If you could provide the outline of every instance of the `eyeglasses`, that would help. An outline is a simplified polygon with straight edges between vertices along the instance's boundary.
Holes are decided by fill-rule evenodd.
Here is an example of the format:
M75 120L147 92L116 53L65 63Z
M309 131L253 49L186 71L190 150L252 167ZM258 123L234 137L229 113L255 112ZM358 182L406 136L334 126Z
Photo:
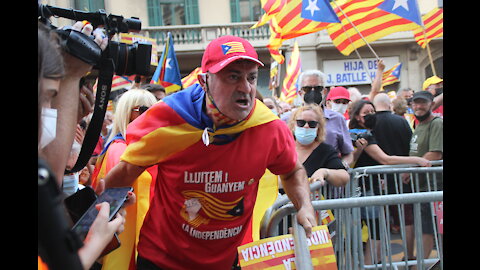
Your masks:
M298 127L302 127L307 123L310 128L316 128L318 124L318 122L316 121L311 120L313 121L297 120L296 119L296 123Z
M305 86L301 87L301 91L302 90L305 92L312 90L320 91L323 90L324 87L322 86Z
M139 113L142 114L147 110L150 108L146 106L137 106L139 107L135 107L131 110L137 112L141 112Z

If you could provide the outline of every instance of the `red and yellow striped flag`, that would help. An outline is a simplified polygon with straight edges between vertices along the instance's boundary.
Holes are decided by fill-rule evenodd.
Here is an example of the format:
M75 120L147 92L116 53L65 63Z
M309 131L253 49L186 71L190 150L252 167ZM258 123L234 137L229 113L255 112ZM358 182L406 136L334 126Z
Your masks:
M295 41L294 46L287 68L285 77L283 83L283 87L281 92L280 99L290 104L292 103L294 99L297 94L297 81L299 76L301 72L301 63L299 55L299 50L297 41Z
M333 22L338 20L329 3L323 0L313 3L315 7L309 7L301 0L276 0L275 4L271 4L272 8L268 10L263 6L264 10L267 12L254 27L264 24L269 19L271 36L267 46L273 58L281 64L284 62L284 57L279 53L279 49L285 39L286 40L323 30ZM269 3L275 1L265 1Z
M385 1L381 0L351 0L340 6L340 10L335 4L334 9L341 21L341 24L330 24L327 30L333 43L341 53L348 56L356 48L366 45L357 31L358 30L367 42L372 42L395 32L406 31L417 29L419 26L411 21L397 15L378 8L377 7ZM349 21L353 23L357 30L352 25Z
M424 49L429 41L435 38L443 36L443 8L439 8L437 7L432 10L426 14L422 16L423 23L424 23L426 38L426 43L424 33L422 28L418 28L413 31L414 37L417 43Z
M285 5L287 1L288 0L261 0L261 4L262 8L265 12L257 23L251 27L252 29L263 25L269 21L273 16L282 10L282 9Z
M183 89L184 89L194 84L198 83L197 75L201 73L202 73L201 67L197 67L188 75L184 77L181 79L183 87Z

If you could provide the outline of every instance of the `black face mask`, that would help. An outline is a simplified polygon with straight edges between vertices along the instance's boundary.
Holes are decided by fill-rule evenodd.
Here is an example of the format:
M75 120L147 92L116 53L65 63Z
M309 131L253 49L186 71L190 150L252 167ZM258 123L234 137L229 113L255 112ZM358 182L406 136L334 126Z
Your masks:
M368 114L364 116L364 126L369 129L373 129L375 127L376 121L376 114Z
M309 91L304 94L304 101L306 104L317 103L315 104L320 104L322 101L322 95L320 91L312 90L313 91Z

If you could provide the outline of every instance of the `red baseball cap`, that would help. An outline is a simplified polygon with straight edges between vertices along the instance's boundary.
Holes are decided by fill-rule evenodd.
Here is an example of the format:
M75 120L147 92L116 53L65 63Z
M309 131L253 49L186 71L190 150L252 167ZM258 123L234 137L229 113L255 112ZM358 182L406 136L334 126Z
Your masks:
M346 88L339 86L331 89L330 90L327 96L326 100L333 100L342 99L346 99L350 101L350 95L349 91Z
M265 66L262 62L258 60L258 54L252 45L246 40L242 38L230 35L226 35L213 40L208 44L204 53L202 60L202 71L207 72L216 73L232 62L239 59L245 59L253 61L262 66Z

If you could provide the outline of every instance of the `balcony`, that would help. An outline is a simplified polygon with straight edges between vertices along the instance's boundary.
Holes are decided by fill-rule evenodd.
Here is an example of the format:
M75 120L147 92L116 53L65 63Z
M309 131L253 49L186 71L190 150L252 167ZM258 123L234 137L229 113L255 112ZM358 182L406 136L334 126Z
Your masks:
M175 48L175 52L189 52L196 53L204 50L210 41L220 36L227 35L233 35L241 37L250 41L255 48L263 47L266 48L270 35L268 24L262 26L255 29L250 29L251 26L255 24L255 22L242 22L240 23L235 23L219 25L186 25L164 26L158 26L144 27L140 33L143 36L155 39L157 42L157 47L159 51L163 50L164 45L166 42L168 32L171 32L174 40Z

